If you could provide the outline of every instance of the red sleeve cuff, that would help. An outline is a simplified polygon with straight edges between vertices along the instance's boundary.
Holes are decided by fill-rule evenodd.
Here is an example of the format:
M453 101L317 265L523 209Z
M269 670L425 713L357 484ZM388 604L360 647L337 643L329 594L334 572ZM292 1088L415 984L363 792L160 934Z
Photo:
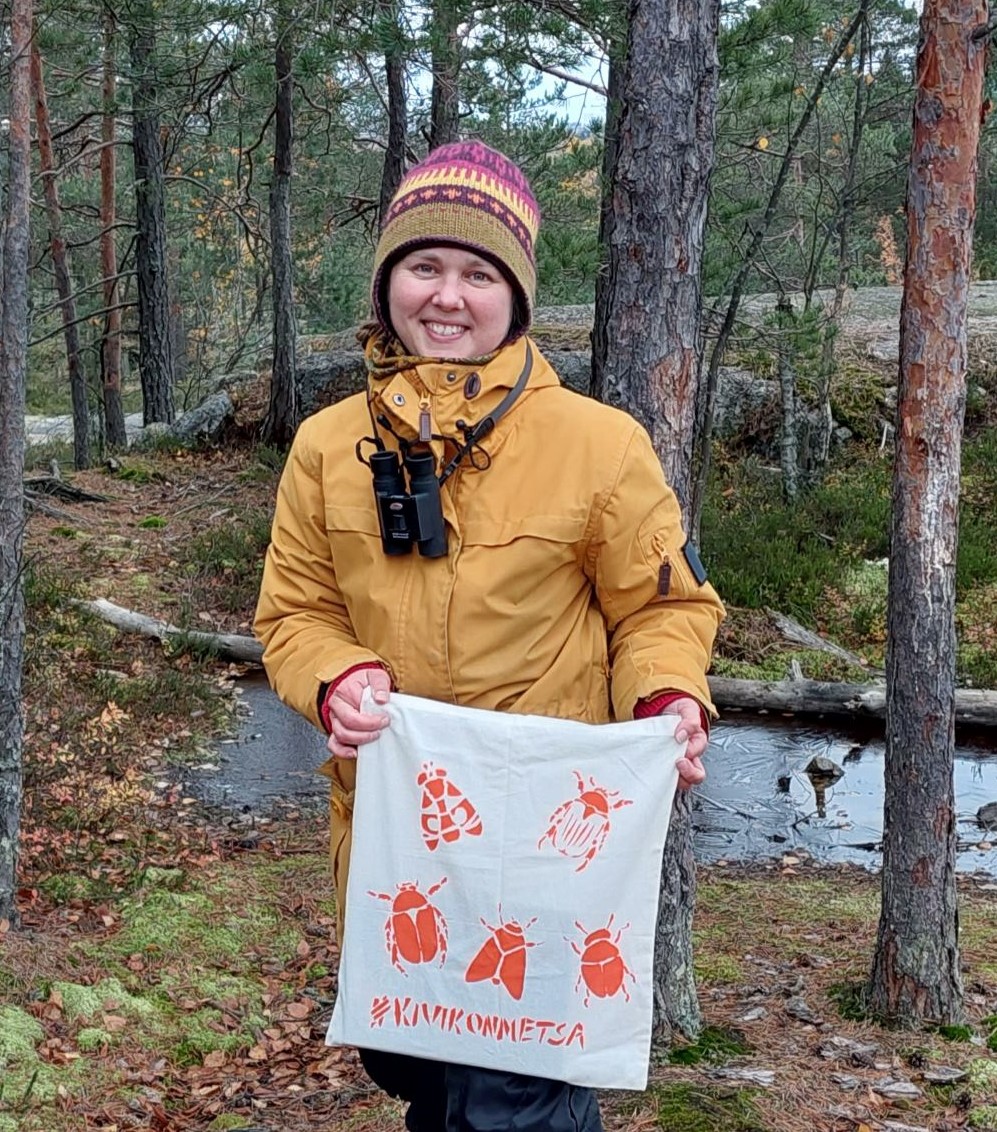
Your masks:
M635 705L633 714L635 719L642 719L662 714L666 708L678 699L691 698L686 692L666 690L639 701ZM710 723L708 715L704 708L700 705L701 722L704 731L709 735Z
M327 734L331 734L331 718L329 706L331 698L336 689L343 680L354 672L372 669L384 670L383 666L372 662L364 662L355 665L344 671L331 682L320 687L319 694L319 716Z

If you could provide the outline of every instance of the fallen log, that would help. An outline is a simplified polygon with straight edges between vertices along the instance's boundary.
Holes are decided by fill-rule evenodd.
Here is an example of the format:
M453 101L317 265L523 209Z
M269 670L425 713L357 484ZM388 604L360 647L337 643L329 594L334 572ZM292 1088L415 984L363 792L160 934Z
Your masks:
M883 683L869 684L832 683L807 680L769 682L719 677L709 677L709 683L714 700L718 707L751 711L772 711L803 714L822 714L883 719L886 711L886 687ZM955 715L957 724L990 727L997 726L997 691L958 688L955 693Z
M262 646L255 638L234 634L220 634L179 628L164 621L129 610L104 599L92 601L77 600L74 604L124 631L155 638L181 648L185 646L209 651L222 659L245 663L261 664L262 660Z
M769 682L710 676L709 685L715 702L719 708L812 715L831 715L881 719L885 717L886 691L884 684L853 684L798 680ZM125 608L104 599L75 601L75 605L125 631L153 637L179 648L190 647L205 649L222 659L251 664L262 663L262 646L255 638L236 634L221 634L183 629ZM956 689L956 723L973 726L997 727L997 692L974 689Z
M785 639L809 649L826 652L854 667L866 668L873 677L880 677L884 674L882 670L869 667L862 657L806 628L797 621L785 614L766 608L765 612Z

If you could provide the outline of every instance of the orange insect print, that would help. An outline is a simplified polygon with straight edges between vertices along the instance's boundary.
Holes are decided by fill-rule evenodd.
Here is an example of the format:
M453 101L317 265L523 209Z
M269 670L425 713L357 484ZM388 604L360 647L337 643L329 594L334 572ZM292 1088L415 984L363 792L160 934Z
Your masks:
M610 999L621 992L628 1003L631 999L624 980L628 977L636 983L636 977L625 964L618 945L624 931L629 930L630 924L626 924L613 935L612 929L613 915L611 915L605 927L589 932L576 920L575 925L583 935L582 947L569 940L573 949L581 958L579 975L575 985L576 993L584 981L586 989L583 1005L587 1007L591 996Z
M503 986L512 998L519 1000L523 993L526 973L527 949L537 946L536 942L526 940L525 933L536 921L536 916L523 925L512 919L505 921L500 906L498 926L489 925L482 917L480 922L491 934L471 961L464 976L467 983L489 980L494 984Z
M463 836L479 836L482 832L482 821L474 806L456 785L448 777L448 773L444 768L435 766L432 762L425 762L417 779L417 784L421 789L421 829L423 840L430 851L435 850L441 843L453 843Z
M550 826L538 842L538 850L548 841L563 856L580 860L575 872L583 871L603 847L611 828L611 812L632 804L631 800L619 798L619 791L612 791L597 784L590 775L587 788L581 774L575 769L578 795L566 801L554 810L550 817Z
M404 882L398 885L396 894L380 893L368 890L370 896L390 902L391 910L385 924L385 941L392 963L402 974L407 974L403 963L414 965L432 962L438 958L440 967L444 964L447 952L448 927L444 916L429 900L448 882L445 876L438 882L423 893L415 882Z

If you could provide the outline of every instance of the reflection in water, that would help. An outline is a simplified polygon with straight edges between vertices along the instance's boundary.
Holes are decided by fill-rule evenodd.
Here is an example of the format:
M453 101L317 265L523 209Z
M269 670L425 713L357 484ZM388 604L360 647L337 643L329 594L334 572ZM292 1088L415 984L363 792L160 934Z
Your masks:
M803 849L819 860L830 862L852 861L878 867L882 829L884 742L880 736L860 741L845 732L785 720L734 716L714 726L707 755L709 779L695 797L693 818L697 858L702 861L758 859ZM962 871L983 870L997 875L997 836L980 828L975 817L984 804L997 800L997 750L962 743L956 750L955 787L959 844L958 868ZM825 759L845 771L835 782Z
M878 867L882 825L884 743L880 736L868 739L817 724L807 725L777 717L733 716L714 726L707 756L709 779L695 795L693 817L697 858L705 862L758 860L801 849L826 862L854 861ZM303 719L281 705L261 674L240 681L245 712L238 737L218 745L218 769L197 772L189 785L193 793L212 804L246 813L268 813L284 804L324 806L328 781L315 773L325 756L323 737ZM987 832L976 823L976 814L984 804L997 802L997 749L964 744L956 752L955 779L961 871L984 870L997 876L997 828Z

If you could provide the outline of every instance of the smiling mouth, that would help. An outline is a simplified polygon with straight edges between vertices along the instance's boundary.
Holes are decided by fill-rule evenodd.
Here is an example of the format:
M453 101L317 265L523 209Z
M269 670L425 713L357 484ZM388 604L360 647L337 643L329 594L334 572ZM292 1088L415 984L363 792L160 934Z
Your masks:
M422 325L431 333L437 336L451 338L457 337L467 329L464 325L447 324L436 322L426 322Z

